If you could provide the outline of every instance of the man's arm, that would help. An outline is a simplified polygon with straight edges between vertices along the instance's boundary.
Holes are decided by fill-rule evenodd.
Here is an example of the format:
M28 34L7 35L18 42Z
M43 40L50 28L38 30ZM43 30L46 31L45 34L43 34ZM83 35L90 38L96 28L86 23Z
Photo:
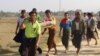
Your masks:
M36 43L37 49L39 44L40 38L40 34L38 34L36 38Z
M44 34L47 29L48 28L44 28L44 32L43 30L42 35Z
M36 42L37 40L36 44L37 42L37 48L40 40L41 28L40 24L38 24L37 31L37 37Z
M61 37L62 27L60 26L59 36Z
M15 34L17 34L19 26L19 23L17 23L17 25L16 29Z
M25 21L25 19L21 25L21 29L25 29L26 28Z
M93 18L91 21L91 30L94 31L95 31L96 23L96 22Z
M83 28L82 26L83 30L82 34L85 35L86 33L86 24L84 20L83 23Z

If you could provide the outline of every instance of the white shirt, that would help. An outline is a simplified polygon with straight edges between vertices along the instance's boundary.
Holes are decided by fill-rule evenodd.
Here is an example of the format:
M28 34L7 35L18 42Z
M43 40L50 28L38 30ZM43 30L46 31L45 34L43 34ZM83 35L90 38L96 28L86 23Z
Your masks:
M52 17L50 18L45 17L42 21L41 26L46 26L55 25L57 23L54 21L55 19L52 21Z
M86 22L88 18L86 15L83 20Z
M20 27L23 22L25 18L23 18L19 17L17 21L19 24Z
M88 19L88 26L90 26L91 22L92 19Z
M93 17L93 18L96 22L96 24L98 24L97 21L98 21L96 17Z
M94 31L96 30L94 29L98 26L96 25L94 25L93 28L90 26L91 24L91 20L93 20L91 19L95 20L95 22L96 22L96 19L97 18L93 17L90 19L88 19L87 24L88 22L88 27L89 27L91 27L91 30ZM98 23L95 23L96 24Z
M76 26L76 30L79 30L79 22L75 22Z
M100 21L100 15L98 18L97 16L97 21Z

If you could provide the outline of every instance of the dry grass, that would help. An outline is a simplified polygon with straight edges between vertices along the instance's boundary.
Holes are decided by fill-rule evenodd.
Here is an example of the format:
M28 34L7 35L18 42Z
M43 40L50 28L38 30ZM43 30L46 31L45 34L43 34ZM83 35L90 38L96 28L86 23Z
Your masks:
M13 40L14 35L15 37L14 31L15 33L16 23L16 19L14 19L18 17L10 17L8 18L4 18L0 19L0 56L19 56L18 49L18 48L20 44L19 43L15 43ZM86 55L91 56L100 56L100 40L99 38L98 43L99 41L98 46L94 46L94 44L93 46L94 42L92 39L91 44L92 46L88 47L84 46L86 45L86 41L83 41L82 44L83 48L82 46L81 55L79 56L88 56ZM46 43L47 41L48 35L47 31L42 37L41 35L40 43L40 47L44 48L43 49L47 47ZM64 55L65 54L61 52L64 52L64 48L61 43L59 44L57 44L58 51L60 52L59 55L55 55L58 56L66 56L66 54ZM75 53L75 48L73 46L71 42L70 43L70 48L68 56L73 56L75 55L74 51ZM60 39L58 35L59 31L59 27L57 25L56 32L56 36L55 41L58 42L60 41ZM99 33L100 35L100 30Z
M4 18L0 19L0 46L2 50L0 50L4 52L2 53L0 51L1 54L5 53L6 53L7 50L10 51L13 51L10 53L15 52L18 53L18 47L20 44L19 43L15 43L13 40L13 37L16 35L14 34L16 27L16 23L17 19L16 21L17 17L10 17L8 18ZM47 47L46 44L48 36L47 33L43 35L42 37L41 35L40 41L41 39L40 43L40 46L43 48ZM59 37L56 36L56 40L55 38L56 42L58 42ZM4 51L5 49L6 51ZM7 52L9 53L11 52ZM57 28L57 30L58 30L58 29ZM57 33L57 35L58 35L58 34Z

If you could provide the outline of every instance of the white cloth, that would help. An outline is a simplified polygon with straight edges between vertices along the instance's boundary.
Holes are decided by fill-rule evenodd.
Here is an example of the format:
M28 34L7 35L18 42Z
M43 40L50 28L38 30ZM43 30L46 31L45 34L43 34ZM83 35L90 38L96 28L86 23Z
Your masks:
M97 21L100 21L100 16L98 16L97 19Z
M88 19L88 17L86 16L82 19L86 22Z
M17 21L17 24L18 22L20 27L23 22L25 18L23 18L19 17Z
M44 18L40 24L42 24L40 25L44 27L54 25L56 24L55 21L55 19L54 21L52 17L50 18L46 18L48 17Z
M97 23L98 25L97 20L97 19L98 18L94 17L93 18L95 22L94 28L91 30L95 31L96 28L97 30Z
M92 18L96 21L96 24L99 24L97 23L98 21L96 17L95 17Z
M88 19L88 27L90 27L92 31L95 31L96 27L97 27L96 18L95 17L93 17L91 19ZM93 22L95 25L93 25L93 26L91 25L91 20L94 20L95 22ZM91 27L92 26L92 27Z
M79 30L79 22L75 22L76 26L76 30Z
M90 26L91 22L92 19L88 19L88 26Z

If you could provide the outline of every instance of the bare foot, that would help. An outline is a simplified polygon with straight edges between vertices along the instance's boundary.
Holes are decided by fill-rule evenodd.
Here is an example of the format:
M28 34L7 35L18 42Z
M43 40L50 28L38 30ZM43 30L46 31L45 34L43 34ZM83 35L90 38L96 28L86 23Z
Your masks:
M49 54L46 54L46 56L49 56Z
M79 54L76 54L76 56L79 56Z
M96 41L95 45L99 44L97 43Z
M54 55L57 55L57 52L55 52Z
M88 43L86 46L90 46Z
M65 50L65 53L69 52L67 51L69 50Z

